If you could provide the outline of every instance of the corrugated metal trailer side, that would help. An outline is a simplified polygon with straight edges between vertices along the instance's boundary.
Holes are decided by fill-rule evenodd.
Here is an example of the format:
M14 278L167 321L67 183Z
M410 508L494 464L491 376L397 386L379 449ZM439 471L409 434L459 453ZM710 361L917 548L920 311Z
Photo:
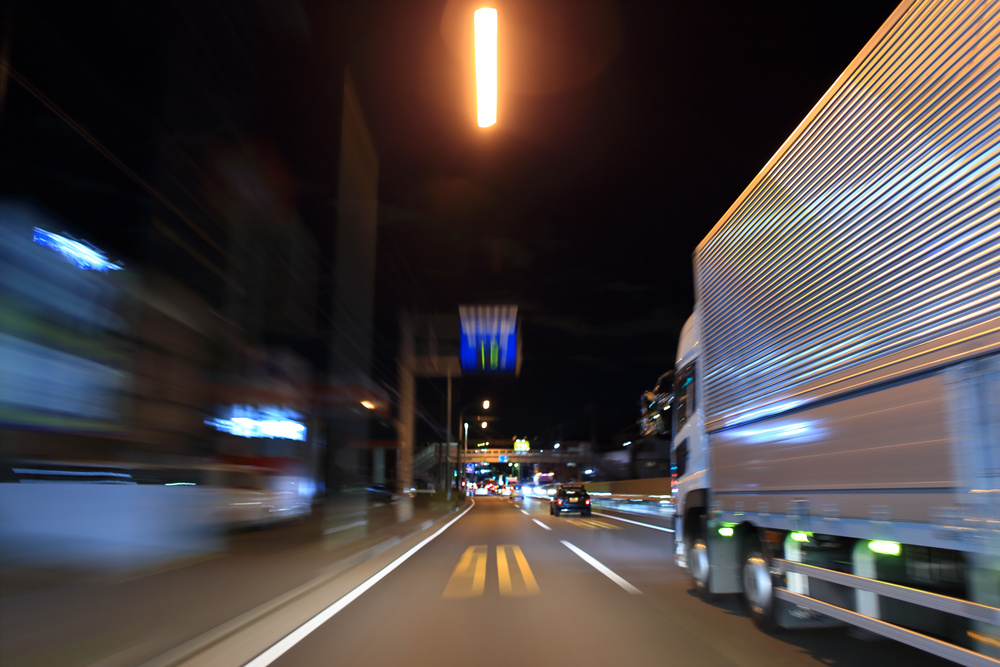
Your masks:
M965 664L1000 664L1000 615L1000 446L1000 218L1000 3L969 0L918 0L903 2L697 248L695 255L699 427L707 444L708 467L677 483L692 500L677 524L686 541L680 552L701 591L742 593L756 622L773 620L775 598L784 602L785 625L816 612L873 630ZM686 430L688 440L675 444L675 452L694 450L699 439ZM902 557L885 561L882 547Z
M955 504L951 492L962 487L952 460L953 429L948 424L949 387L941 374L946 367L1000 350L1000 16L994 3L914 2L898 11L696 250L696 282L702 317L702 371L706 427L712 447L715 496L784 512L789 491L809 492L814 512L868 518L873 507L889 506L892 519L927 520L934 509Z

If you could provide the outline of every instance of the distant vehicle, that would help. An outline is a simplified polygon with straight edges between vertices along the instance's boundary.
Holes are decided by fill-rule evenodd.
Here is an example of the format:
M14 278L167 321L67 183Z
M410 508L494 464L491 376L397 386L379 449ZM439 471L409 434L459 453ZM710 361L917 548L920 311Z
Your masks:
M584 486L566 485L559 485L550 501L550 515L558 516L563 512L567 512L577 511L583 516L591 516L591 499Z
M489 495L489 489L484 486L479 486L475 488L474 495L479 496L485 496Z

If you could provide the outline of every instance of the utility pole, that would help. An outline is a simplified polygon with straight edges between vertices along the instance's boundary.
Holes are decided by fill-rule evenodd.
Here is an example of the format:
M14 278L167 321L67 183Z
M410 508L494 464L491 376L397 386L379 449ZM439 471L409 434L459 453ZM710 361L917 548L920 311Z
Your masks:
M397 422L399 445L397 468L397 488L400 498L396 505L397 520L404 521L412 518L413 512L412 500L409 495L409 489L413 487L412 469L413 455L413 444L415 436L415 418L414 414L415 396L415 387L414 370L415 360L412 318L408 312L402 311L400 315L399 397L399 416Z

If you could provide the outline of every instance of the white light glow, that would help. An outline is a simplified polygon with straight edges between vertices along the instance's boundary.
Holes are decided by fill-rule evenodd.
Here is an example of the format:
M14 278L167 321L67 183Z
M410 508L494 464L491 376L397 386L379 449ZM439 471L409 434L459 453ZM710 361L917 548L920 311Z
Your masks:
M306 441L306 426L298 420L303 419L302 415L295 411L277 407L263 408L255 408L248 406L231 406L228 416L206 420L205 423L221 431L241 437L254 438L275 438L302 441Z
M492 8L480 8L474 15L478 123L479 127L488 127L494 125L497 121L497 29L498 23L497 10Z
M736 430L734 434L752 444L757 444L769 442L805 442L818 440L821 431L815 422L787 422L770 426L756 427L749 427Z

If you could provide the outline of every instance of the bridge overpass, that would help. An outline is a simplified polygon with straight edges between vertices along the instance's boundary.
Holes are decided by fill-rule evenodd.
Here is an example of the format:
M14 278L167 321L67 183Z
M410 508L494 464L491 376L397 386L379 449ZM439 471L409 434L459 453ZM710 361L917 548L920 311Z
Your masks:
M524 452L515 451L511 448L489 448L478 447L463 450L462 461L466 463L510 463L531 464L545 463L550 464L567 464L572 463L578 466L596 465L600 460L599 456L588 451L582 451L578 448L535 450ZM436 443L427 446L414 456L413 465L413 473L417 475L429 472L446 458L453 466L460 447L455 444Z

